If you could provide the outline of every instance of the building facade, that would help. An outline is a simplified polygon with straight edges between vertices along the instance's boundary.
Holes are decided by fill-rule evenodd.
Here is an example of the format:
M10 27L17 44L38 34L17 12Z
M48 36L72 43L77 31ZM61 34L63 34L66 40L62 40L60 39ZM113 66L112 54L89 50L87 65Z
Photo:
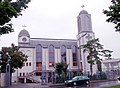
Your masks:
M86 44L86 42L90 40L95 38L95 35L93 31L92 30L91 16L87 11L83 10L82 10L77 17L78 29L77 39L60 39L42 38L31 38L29 32L26 30L25 29L21 30L18 36L18 46L20 46L20 50L28 56L27 60L28 61L24 63L24 67L22 69L18 69L13 75L13 81L18 81L18 79L22 82L28 82L28 78L33 80L34 81L40 81L40 79L44 80L46 83L50 82L54 82L54 80L56 76L55 70L53 66L56 63L63 61L64 62L67 64L69 64L68 67L69 74L68 74L70 78L76 75L80 75L81 73L85 74L89 74L90 70L89 68L89 64L87 62L87 58L86 60L87 53L83 53L83 48L82 50L80 46ZM97 69L95 64L93 67L93 73L96 73Z
M102 69L103 67L103 73L104 71L107 75L107 78L110 79L116 79L119 75L120 77L120 58L110 58L112 59L107 59L103 60Z

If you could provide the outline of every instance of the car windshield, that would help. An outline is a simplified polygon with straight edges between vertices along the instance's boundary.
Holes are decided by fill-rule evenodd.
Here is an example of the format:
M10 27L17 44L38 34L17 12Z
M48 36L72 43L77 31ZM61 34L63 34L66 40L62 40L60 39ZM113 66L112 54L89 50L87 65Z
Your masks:
M83 79L90 79L86 76L74 76L76 77L72 78L72 80Z
M81 77L84 79L88 79L88 77L86 76Z
M80 77L77 76L71 79L73 79L74 80Z

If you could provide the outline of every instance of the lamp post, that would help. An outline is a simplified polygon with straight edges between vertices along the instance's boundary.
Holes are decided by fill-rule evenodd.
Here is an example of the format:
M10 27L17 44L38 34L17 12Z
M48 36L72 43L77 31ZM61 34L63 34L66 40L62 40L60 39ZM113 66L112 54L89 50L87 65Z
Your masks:
M68 67L69 71L68 78L70 81L71 75L70 71L71 72L70 64L71 66L70 61L70 50L68 48L68 52L69 64L69 69Z
M7 57L7 62L6 67L5 80L5 86L8 87L11 85L11 81L10 68L10 64L11 58L8 52L6 53Z

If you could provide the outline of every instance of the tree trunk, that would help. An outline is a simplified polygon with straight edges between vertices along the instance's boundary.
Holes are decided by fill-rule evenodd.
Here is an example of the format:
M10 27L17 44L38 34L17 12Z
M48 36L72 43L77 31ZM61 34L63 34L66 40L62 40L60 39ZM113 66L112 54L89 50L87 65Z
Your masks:
M91 76L92 78L93 71L92 64L90 64L90 70Z
M10 73L10 85L12 85L12 73Z

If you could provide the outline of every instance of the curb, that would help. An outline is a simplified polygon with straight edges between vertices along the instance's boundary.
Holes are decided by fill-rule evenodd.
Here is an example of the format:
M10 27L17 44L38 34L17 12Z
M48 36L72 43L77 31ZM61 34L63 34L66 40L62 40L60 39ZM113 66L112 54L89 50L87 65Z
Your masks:
M50 87L54 87L57 86L55 87L59 86L63 86L64 88L65 84L63 83L60 83L56 84L52 84L48 86Z

